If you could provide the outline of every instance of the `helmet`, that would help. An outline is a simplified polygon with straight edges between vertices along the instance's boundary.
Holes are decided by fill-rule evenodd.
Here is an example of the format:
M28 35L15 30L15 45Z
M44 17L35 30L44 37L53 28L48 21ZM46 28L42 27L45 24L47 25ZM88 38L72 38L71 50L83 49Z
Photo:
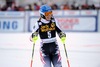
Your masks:
M41 13L39 14L44 14L46 12L52 11L52 8L49 6L45 4L46 5L43 5L41 6L39 12Z
M46 4L41 6L39 11L40 13L41 18L46 19L47 21L46 16L48 16L52 15L52 8Z
M45 19L45 13L53 11L52 10L52 8L46 4L44 6L43 4L40 8L39 12L41 17Z

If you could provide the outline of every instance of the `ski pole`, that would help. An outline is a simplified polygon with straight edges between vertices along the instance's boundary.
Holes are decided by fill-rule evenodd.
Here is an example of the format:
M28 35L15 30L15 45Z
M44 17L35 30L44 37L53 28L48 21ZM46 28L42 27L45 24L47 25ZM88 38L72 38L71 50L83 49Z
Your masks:
M33 43L32 54L31 62L30 67L32 67L33 62L33 58L34 52L35 43Z
M67 52L65 44L64 43L64 48L67 60L68 67L70 67L70 65Z

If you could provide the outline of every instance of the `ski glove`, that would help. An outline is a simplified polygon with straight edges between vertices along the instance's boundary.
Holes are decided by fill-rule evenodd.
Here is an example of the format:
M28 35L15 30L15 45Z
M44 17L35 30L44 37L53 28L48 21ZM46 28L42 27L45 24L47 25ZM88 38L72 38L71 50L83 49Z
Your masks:
M61 37L61 40L64 45L66 41L66 37Z
M36 43L36 42L38 38L38 36L36 36L32 38L32 42Z
M59 36L63 44L65 44L66 40L66 34L62 32L61 33L60 31Z
M34 33L33 33L31 37L32 37L32 42L36 43L36 42L38 39L38 33L36 32Z

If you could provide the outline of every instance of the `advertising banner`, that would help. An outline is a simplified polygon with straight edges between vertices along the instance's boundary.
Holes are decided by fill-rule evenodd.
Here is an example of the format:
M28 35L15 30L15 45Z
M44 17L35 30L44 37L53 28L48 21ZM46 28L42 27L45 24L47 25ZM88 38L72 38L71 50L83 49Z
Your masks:
M82 10L81 13L82 16L97 16L97 10Z
M61 18L57 18L58 22L59 22L59 26L60 26L62 30L69 31L78 31L76 32L81 31L85 31L83 32L88 31L92 31L90 32L96 31L96 18L94 17L63 17Z
M24 30L25 19L24 16L24 12L0 12L0 32L23 32Z
M64 16L80 16L80 11L76 10L64 10Z
M23 32L24 30L24 20L22 19L13 19L15 18L11 19L4 18L6 19L3 18L2 20L0 17L0 32Z

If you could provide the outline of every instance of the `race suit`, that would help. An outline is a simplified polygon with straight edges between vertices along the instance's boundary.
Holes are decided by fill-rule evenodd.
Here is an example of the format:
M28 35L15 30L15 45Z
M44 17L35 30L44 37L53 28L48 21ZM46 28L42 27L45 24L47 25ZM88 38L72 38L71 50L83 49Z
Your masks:
M41 20L37 21L33 28L32 36L35 35L39 34L40 38L42 42L41 41L40 54L41 60L43 64L43 67L51 67L52 66L51 63L52 63L54 67L62 67L61 60L61 58L58 43L57 45L56 35L56 31L60 37L60 35L61 33L66 34L62 32L56 20L53 18L49 21L46 21L46 20L42 18Z

